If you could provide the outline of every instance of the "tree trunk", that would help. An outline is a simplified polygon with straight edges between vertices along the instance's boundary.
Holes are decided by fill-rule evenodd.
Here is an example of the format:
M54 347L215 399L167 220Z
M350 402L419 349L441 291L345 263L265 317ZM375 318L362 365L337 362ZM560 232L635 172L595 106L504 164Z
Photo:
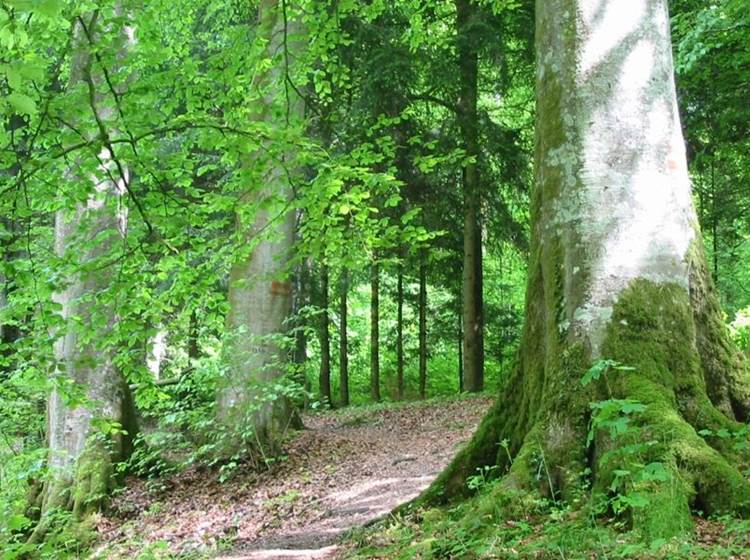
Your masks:
M618 492L638 491L649 505L629 511L632 524L649 539L667 538L691 527L690 507L708 514L727 512L750 514L750 484L737 468L748 456L712 434L719 430L738 431L750 412L750 380L745 361L729 340L706 264L694 208L676 101L666 0L634 0L624 3L612 0L537 0L537 95L535 184L532 202L532 245L526 301L526 320L517 364L499 398L471 441L425 495L436 502L467 493L466 479L478 467L497 463L508 472L498 491L530 491L572 503L590 484L595 496L608 495L617 470L657 463L667 476L643 480L628 487L614 484ZM590 402L607 400L613 406L636 402L646 407L642 413L614 412L614 418L629 421L630 431L620 438L597 432L592 440L587 439L593 414ZM584 386L581 377L602 359L617 361L633 369L610 368L597 382ZM628 443L655 442L634 453ZM512 463L497 442L506 440Z
M427 282L427 252L423 249L421 256L419 267L419 296L418 300L419 314L419 395L423 400L426 396L427 370Z
M348 354L348 302L349 280L348 271L342 271L340 301L340 334L339 338L340 344L339 364L340 368L340 403L343 408L349 405L349 377Z
M321 268L320 303L321 314L319 334L321 354L321 359L319 377L319 386L320 398L327 407L333 407L330 378L331 364L330 337L329 292L329 269L324 263Z
M380 387L379 320L379 301L380 279L379 263L373 262L371 269L371 294L370 317L371 321L370 340L370 386L371 398L377 402L381 400Z
M715 167L715 159L712 155L711 164L711 230L712 252L712 260L713 280L716 285L719 281L718 242L718 206L716 186Z
M403 331L403 309L404 299L403 276L403 265L399 264L397 280L397 339L396 343L397 357L397 400L402 400L404 397L404 354Z
M74 274L53 298L60 306L61 327L53 349L58 366L54 374L57 381L47 403L48 476L39 492L32 492L31 508L38 508L39 522L30 538L30 542L39 542L47 532L58 510L72 511L74 518L80 519L100 508L107 499L115 480L114 464L127 458L132 450L132 439L136 431L135 412L129 387L114 361L114 352L92 334L98 329L113 330L116 324L116 310L111 304L101 303L97 299L111 285L111 266L84 269L107 255L125 234L127 215L121 201L130 177L121 163L116 164L111 145L99 155L99 167L94 174L80 178L71 172L67 179L91 183L88 200L71 211L62 208L55 214L55 255L75 263ZM82 17L86 22L86 31L78 22L74 31L78 48L71 65L70 84L86 84L89 90L90 109L104 128L112 118L112 111L96 92L97 77L93 73L87 38L96 37L99 13ZM71 403L70 386L78 386L83 390L86 402Z
M66 289L53 297L61 306L61 316L65 324L65 331L55 344L55 355L60 368L56 375L63 376L84 388L89 404L70 408L65 393L54 389L48 400L47 416L48 464L52 477L46 484L41 503L42 520L34 534L41 536L46 530L45 515L55 509L71 510L78 519L99 508L113 487L114 464L128 457L136 428L133 402L128 385L114 364L112 351L98 346L83 329L93 328L92 323L107 325L107 330L115 327L115 308L96 305L96 295L107 289L111 276L100 271L94 273L81 273L69 283ZM62 210L57 212L55 228L55 251L61 257L72 247L84 222L87 228L86 237L90 240L109 232L98 245L85 253L79 261L80 266L107 254L118 240L119 217L113 207L122 193L113 184L102 190L101 182L87 206L82 206L72 215ZM114 421L127 433L104 433L94 425L97 420Z
M5 239L0 246L0 258L3 262L5 270L12 273L9 277L0 270L0 311L9 306L13 288L13 261L20 257L19 252L12 247L17 240L19 234L15 221L4 217L0 221ZM20 328L13 320L6 323L0 321L0 377L13 371L13 358L14 352L13 345L21 336Z
M199 345L200 333L200 326L197 313L197 309L193 308L190 313L187 337L188 337L187 346L187 354L191 365L194 360L198 360L201 354Z
M464 217L463 311L464 336L463 349L464 390L477 393L483 389L483 335L482 312L483 305L482 286L482 238L480 222L481 193L478 161L479 157L477 102L478 98L478 8L471 0L456 0L457 20L457 46L459 73L458 121L466 159L463 171Z
M235 230L251 249L248 255L235 262L230 270L229 309L226 320L228 339L226 346L229 371L217 394L218 418L228 431L223 453L251 450L259 446L273 450L277 447L280 436L291 426L298 425L298 419L289 398L273 388L288 371L288 353L285 349L288 329L287 322L291 314L293 288L289 263L294 245L295 215L291 210L292 190L288 176L289 161L268 160L263 150L248 155L247 170L258 170L257 184L240 195ZM277 118L277 109L287 103L285 112L295 123L303 118L304 104L294 95L286 97L284 86L287 68L283 59L285 49L300 49L300 25L289 23L279 0L261 0L259 8L259 32L267 39L266 54L273 62L268 70L260 75L254 84L261 96L254 109L253 119L272 122ZM292 159L291 149L282 159Z
M457 317L458 350L458 377L459 393L464 393L463 357L463 345L464 341L463 336L463 325L461 309L460 308Z
M303 310L310 304L310 265L307 259L298 264L295 273L295 295L293 309L295 320L295 340L293 361L295 365L295 380L303 392L300 403L303 408L308 407L310 384L306 373L307 351L307 332L306 315Z

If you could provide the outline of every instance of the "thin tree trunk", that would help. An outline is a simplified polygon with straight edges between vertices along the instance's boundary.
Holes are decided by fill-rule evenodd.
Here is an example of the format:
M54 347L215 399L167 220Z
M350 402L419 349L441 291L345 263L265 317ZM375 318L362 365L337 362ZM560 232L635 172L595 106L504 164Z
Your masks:
M380 401L381 397L380 388L380 357L379 334L379 302L380 278L379 263L373 262L371 269L371 294L370 317L371 321L370 340L370 387L371 397L375 402Z
M463 348L464 344L463 329L463 323L461 310L460 308L457 317L457 324L458 346L457 344L458 352L458 379L459 393L464 393L463 356Z
M14 343L20 338L21 334L20 328L15 324L10 322L8 323L0 323L0 378L4 374L11 372L13 368ZM0 312L9 305L9 299L12 294L12 282L0 272ZM15 257L4 250L2 258L8 263Z
M192 308L190 315L188 329L188 337L187 354L191 362L198 359L200 356L199 341L199 327L200 327L197 314L197 308Z
M427 261L426 250L422 250L419 267L419 299L418 303L419 311L419 395L423 400L426 396L427 374Z
M713 282L718 283L719 279L718 246L718 206L716 186L715 167L715 162L712 155L711 164L711 202L712 200L711 221L712 251L712 256Z
M477 36L478 14L477 6L470 0L456 0L457 20L457 46L459 77L458 122L467 159L463 171L464 217L463 311L464 339L463 359L464 363L464 390L471 392L482 391L484 382L482 306L482 239L480 221L480 178L478 162L479 156L477 103L478 99L478 52L479 40Z
M340 342L339 364L340 368L340 404L344 407L349 405L349 373L348 350L348 302L349 280L348 271L342 271L340 301L340 334L339 338Z
M330 377L331 367L330 332L329 287L329 270L327 265L323 264L321 268L320 305L321 310L319 336L320 341L321 357L319 376L319 386L320 398L325 405L332 408L333 404L331 389L331 381Z
M309 279L310 274L308 261L304 260L298 264L295 275L295 283L296 285L293 312L295 319L295 340L293 360L295 365L295 379L302 391L301 405L305 408L309 405L309 380L306 374L307 352L307 327L303 310L309 303L310 294Z
M403 282L403 265L399 264L397 280L397 349L397 400L402 400L404 397L404 359L403 320L404 291Z

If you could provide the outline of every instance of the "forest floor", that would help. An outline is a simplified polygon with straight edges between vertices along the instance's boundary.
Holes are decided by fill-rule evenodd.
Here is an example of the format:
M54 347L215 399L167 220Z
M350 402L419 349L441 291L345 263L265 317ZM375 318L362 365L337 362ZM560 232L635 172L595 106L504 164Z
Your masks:
M192 468L156 485L135 479L129 480L127 490L117 497L109 514L97 520L99 539L94 558L166 558L173 555L240 560L295 559L333 559L343 552L340 538L351 529L365 525L388 514L395 507L417 496L452 458L460 445L468 440L492 400L486 396L356 408L303 416L306 428L289 442L284 459L265 472L239 471L222 484L216 471Z

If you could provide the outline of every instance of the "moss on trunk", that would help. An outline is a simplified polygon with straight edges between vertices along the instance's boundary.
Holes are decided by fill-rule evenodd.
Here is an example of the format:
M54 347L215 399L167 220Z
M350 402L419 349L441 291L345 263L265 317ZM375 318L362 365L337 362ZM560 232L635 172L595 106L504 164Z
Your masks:
M750 484L741 472L748 464L748 454L732 445L732 439L711 434L739 432L742 427L730 410L722 409L723 400L709 398L709 376L716 377L718 370L705 368L706 354L699 351L699 339L706 334L696 321L705 320L705 307L695 306L694 292L674 284L658 284L642 279L633 281L617 300L601 349L602 358L626 364L630 369L612 371L596 384L585 388L580 381L592 362L585 348L578 344L556 347L554 356L542 358L537 327L528 323L518 363L501 394L474 437L418 503L440 504L470 495L466 480L480 468L497 464L505 480L495 487L491 502L504 504L511 516L526 493L579 506L617 492L647 495L648 506L629 508L626 513L632 527L649 539L668 538L692 528L691 513L749 515L750 511ZM617 439L600 432L587 447L587 434L591 416L589 401L627 400L645 405L645 410L632 416L629 434ZM615 470L631 468L633 464L659 464L665 472L654 480L636 480L629 488L612 491ZM723 349L735 353L722 330L711 335L714 340L724 340ZM531 310L529 321L538 323L542 315ZM508 459L501 442L506 440L512 463ZM732 381L740 388L743 377L735 376ZM732 355L732 366L742 358ZM650 441L642 450L633 447Z
M51 467L46 481L42 484L36 483L31 486L28 498L29 510L28 517L39 520L29 538L30 543L40 543L48 533L56 528L55 524L65 521L59 514L67 512L71 513L75 522L84 522L89 516L105 507L112 491L118 483L118 475L114 466L129 456L134 432L106 434L97 431L90 434L80 455L71 463L69 468L59 468ZM127 419L121 419L123 426L127 426Z

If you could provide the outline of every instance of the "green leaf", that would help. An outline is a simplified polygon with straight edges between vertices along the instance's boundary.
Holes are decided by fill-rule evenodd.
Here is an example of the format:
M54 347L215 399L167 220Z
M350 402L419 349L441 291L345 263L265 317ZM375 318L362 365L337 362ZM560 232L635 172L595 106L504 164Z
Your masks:
M48 17L54 17L58 15L62 8L62 0L43 0L37 5L35 9L41 14Z
M21 75L12 64L5 67L5 72L9 87L14 90L21 88Z
M7 523L8 529L11 531L18 531L29 525L31 522L27 517L21 514L14 514L16 515L11 515Z
M630 400L622 402L620 409L623 414L630 414L634 412L642 412L646 410L646 406L641 403L637 401L631 401Z
M14 92L7 96L7 100L19 114L24 114L32 116L36 113L36 102L28 96L17 92Z

